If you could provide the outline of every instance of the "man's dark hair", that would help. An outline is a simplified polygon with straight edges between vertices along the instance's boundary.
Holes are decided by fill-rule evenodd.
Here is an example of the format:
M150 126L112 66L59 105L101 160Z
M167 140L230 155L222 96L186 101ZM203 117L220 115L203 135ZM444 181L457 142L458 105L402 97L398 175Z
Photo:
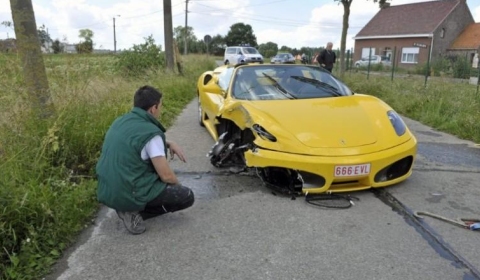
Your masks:
M153 87L147 85L139 88L136 92L134 96L134 107L138 107L144 110L148 110L151 107L159 104L162 97L162 93L158 90Z

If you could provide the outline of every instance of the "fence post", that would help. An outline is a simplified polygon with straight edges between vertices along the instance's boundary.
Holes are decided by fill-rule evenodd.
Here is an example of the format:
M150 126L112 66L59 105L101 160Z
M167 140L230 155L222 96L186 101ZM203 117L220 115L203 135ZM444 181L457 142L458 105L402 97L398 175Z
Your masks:
M477 78L477 82L476 97L478 97L479 88L480 82L480 59L479 62L477 64L477 74L478 72Z
M346 69L348 72L349 68L350 54L350 50L347 50L347 54L346 59L347 57L346 62Z
M369 59L367 69L367 80L369 79L370 65L371 59L371 55L372 49L370 46L369 53Z
M353 62L354 64L353 57L354 53L354 49L352 47L351 50L351 57L350 66L349 70L350 68L350 74L352 71L353 66L354 68Z
M471 73L470 68L472 67L469 67L469 61L468 57L469 55L467 52L465 55L465 72L463 76L463 77L468 79L470 76L470 71Z
M391 74L391 80L393 83L394 75L395 68L396 58L396 45L394 48L393 56L391 62L392 71Z
M427 64L425 76L425 82L424 86L426 89L428 77L430 73L430 61L431 49L429 44L428 49L428 51Z

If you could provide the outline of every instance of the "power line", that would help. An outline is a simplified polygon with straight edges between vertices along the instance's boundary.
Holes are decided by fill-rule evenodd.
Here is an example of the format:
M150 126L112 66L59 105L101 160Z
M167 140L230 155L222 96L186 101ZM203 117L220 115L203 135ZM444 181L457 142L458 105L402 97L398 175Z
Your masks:
M258 21L272 23L278 23L285 26L289 26L296 27L306 25L313 25L308 21L303 21L274 17L262 15L263 16L252 16L251 14L243 13L242 12L238 13L236 8L219 9L214 7L198 3L198 5L212 9L209 11L215 12L222 11L237 12L223 16L233 17L242 17ZM243 6L243 7L247 7L265 5L279 2L288 1L286 0L278 0L275 1L259 4ZM341 28L341 26L335 25L319 25L313 24L315 26L326 28ZM196 12L190 12L193 13L211 15L202 11ZM361 28L364 26L355 27L357 26L350 26L350 28ZM222 16L217 14L216 16ZM266 19L272 19L270 20L264 20ZM197 2L198 0L194 1Z
M304 21L305 22L299 22L301 21L296 22L282 21L284 20L267 19L270 17L260 16L253 16L245 14L241 14L237 16L234 15L233 17L240 17L248 19L255 21L264 22L278 25L296 27L307 26L319 28L331 28L333 29L338 28L342 28L342 26L340 25L322 25ZM206 15L222 17L232 17L232 15L212 15L211 13L207 12L194 12L192 11L191 13ZM350 26L349 29L354 29L361 28L364 26Z

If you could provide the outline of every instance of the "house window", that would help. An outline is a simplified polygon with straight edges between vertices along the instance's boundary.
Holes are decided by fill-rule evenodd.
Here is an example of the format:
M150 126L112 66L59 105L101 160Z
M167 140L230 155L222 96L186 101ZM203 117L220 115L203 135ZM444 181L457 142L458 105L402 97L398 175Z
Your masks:
M383 56L388 57L389 60L391 60L392 55L392 51L390 47L385 47L384 51L383 52Z
M418 63L418 59L419 49L418 47L409 47L407 48L403 48L402 51L402 57L401 62L404 63L410 63L415 64L413 63Z
M360 57L369 57L369 56L371 52L371 56L375 55L375 48L362 48L362 56Z
M445 34L445 28L442 28L440 33L440 37L443 38L444 38Z

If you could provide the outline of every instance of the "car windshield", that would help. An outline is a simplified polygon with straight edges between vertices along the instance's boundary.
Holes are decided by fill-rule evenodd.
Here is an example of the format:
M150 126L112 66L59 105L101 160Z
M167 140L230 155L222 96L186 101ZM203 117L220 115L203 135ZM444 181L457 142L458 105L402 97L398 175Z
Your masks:
M243 53L248 54L258 54L258 52L255 48L251 47L244 47L246 48L242 48L243 52Z
M344 84L333 76L328 72L314 66L298 65L291 66L287 65L258 65L253 66L244 66L237 68L233 76L233 82L231 92L232 96L237 99L250 100L271 100L294 99L307 99L346 96L352 95L351 90Z

